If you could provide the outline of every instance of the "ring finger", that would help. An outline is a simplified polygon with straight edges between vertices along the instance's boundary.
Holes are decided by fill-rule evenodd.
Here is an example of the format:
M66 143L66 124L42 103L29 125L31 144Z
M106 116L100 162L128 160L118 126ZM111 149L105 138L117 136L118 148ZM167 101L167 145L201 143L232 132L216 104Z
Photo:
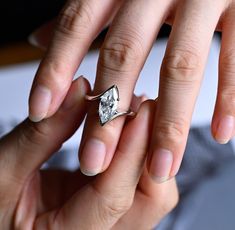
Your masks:
M128 0L123 4L112 25L102 48L100 54L94 91L95 94L102 92L116 83L120 91L120 109L128 109L132 97L133 91L136 81L158 32L166 16L167 11L171 1L149 0ZM85 174L94 175L106 169L112 158L117 145L124 121L124 118L119 118L101 127L97 117L94 118L95 110L92 108L89 113L84 132L82 143L80 150L80 159L81 169Z

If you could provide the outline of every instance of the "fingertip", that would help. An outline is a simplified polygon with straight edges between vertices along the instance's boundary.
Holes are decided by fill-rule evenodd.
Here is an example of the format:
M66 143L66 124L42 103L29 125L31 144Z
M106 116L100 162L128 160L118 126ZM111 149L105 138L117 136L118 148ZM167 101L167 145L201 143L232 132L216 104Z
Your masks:
M28 40L29 44L44 51L48 48L47 47L48 44L44 44L47 43L49 43L49 41L47 42L43 41L40 37L40 32L42 32L37 30L35 31L28 36Z
M83 148L83 154L79 156L80 164L80 169L83 174L89 176L93 176L98 174L101 173L103 166L107 150L105 144L101 141L97 139L93 138L88 140Z
M80 91L81 94L84 95L88 93L91 89L89 81L82 75L80 76L72 82L70 89L74 88L74 90L76 90Z
M28 38L28 42L32 45L43 50L46 50L50 41L52 37L53 32L55 25L55 21L57 20L53 20L43 25L35 30L30 34Z
M101 172L91 172L85 169L85 167L84 169L82 165L80 165L80 170L82 174L89 177L93 177L100 173Z
M215 125L212 125L212 134L215 140L220 144L227 144L231 139L232 138L235 125L235 119L233 116L229 115L222 115L224 116L216 117L214 120Z
M156 183L162 183L166 181L171 177L170 175L173 163L173 158L174 160L173 154L172 152L166 149L163 149L161 148L156 150L152 153L151 160L149 167L149 173Z
M138 111L139 108L142 103L148 99L146 95L142 94L144 95L136 96L134 93L132 99L131 103L131 107L134 111Z
M28 40L29 43L34 46L37 47L39 46L39 43L36 36L35 35L34 31L33 33L29 35Z
M42 85L37 85L34 90L30 98L29 105L29 119L33 122L38 122L46 118L51 102L52 98L51 91L46 87Z
M145 101L148 100L148 96L145 94L140 95L139 97L142 103L143 102Z
M37 123L43 120L44 118L39 117L35 117L30 114L29 113L28 119L29 117L29 120L35 123Z
M71 86L65 99L63 103L62 104L62 109L65 110L71 109L77 105L79 101L83 101L85 100L85 96L89 90L90 89L90 85L87 79L82 76L80 76L75 80L73 81Z
M170 181L170 180L175 179L175 176L169 177L168 176L162 177L157 177L151 174L149 174L151 179L154 183L159 184L159 185Z
M83 75L82 75L77 78L81 81L82 81L83 87L85 88L86 92L87 93L91 91L91 86L87 78Z
M149 100L151 99L143 101L141 105L140 105L138 110L136 116L138 116L138 114L143 114L141 113L149 112L153 118L154 115L155 107L156 104L154 100Z

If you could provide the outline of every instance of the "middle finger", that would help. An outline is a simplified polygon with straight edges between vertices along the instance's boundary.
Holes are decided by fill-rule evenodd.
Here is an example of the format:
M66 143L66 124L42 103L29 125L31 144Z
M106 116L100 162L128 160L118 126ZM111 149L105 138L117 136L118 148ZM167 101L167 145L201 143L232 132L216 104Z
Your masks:
M163 62L161 70L159 93L159 104L156 113L154 130L150 152L152 155L149 167L150 173L157 181L162 182L176 175L180 165L187 138L189 127L194 106L202 78L205 65L214 31L225 6L225 1L217 1L216 3L212 0L192 0L190 1L184 0L179 3L175 19Z

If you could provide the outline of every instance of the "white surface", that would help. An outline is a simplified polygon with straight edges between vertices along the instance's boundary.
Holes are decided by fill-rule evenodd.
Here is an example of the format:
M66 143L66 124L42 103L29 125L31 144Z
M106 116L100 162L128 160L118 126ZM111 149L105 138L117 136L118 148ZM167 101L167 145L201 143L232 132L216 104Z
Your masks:
M27 103L32 80L38 66L39 62L35 62L31 63L27 63L22 65L12 66L0 69L0 121L2 121L6 124L11 124L13 122L23 120L27 115ZM211 49L203 83L199 97L196 106L193 118L192 125L201 125L210 122L213 111L217 86L217 67L219 48L219 40L214 39ZM146 93L150 98L154 98L157 96L158 88L158 78L161 61L164 54L166 41L164 40L160 40L155 44L142 72L136 87L136 93L139 94ZM81 75L89 76L89 79L93 84L95 76L98 53L94 52L87 55L81 65L76 76ZM76 135L69 142L69 144L78 144L80 132L78 131Z

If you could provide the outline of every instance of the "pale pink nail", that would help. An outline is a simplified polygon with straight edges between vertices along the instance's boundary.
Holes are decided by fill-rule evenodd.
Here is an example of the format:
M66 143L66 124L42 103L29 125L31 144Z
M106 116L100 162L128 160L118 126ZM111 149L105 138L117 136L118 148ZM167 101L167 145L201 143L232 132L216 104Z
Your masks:
M169 150L163 149L159 149L155 151L154 150L150 166L150 174L157 183L161 183L164 182L169 179L172 166L173 162L173 155Z
M82 172L84 174L88 176L92 176L96 175L102 171L104 161L106 153L106 147L104 143L97 139L89 139L85 144L83 149L80 161L80 169Z
M51 92L48 88L47 88L41 85L37 85L36 88L35 88L31 98L30 103L29 119L34 122L38 122L45 118L48 112L51 102L51 97L52 99Z
M29 43L34 46L38 47L39 45L39 43L36 36L35 37L35 33L34 33L30 34L30 36L28 38Z
M232 135L234 127L234 117L229 115L225 115L227 116L223 116L218 123L218 126L215 134L215 138L218 142L222 144L226 144L232 137Z
M34 46L43 50L46 50L47 46L46 48L46 44L45 46L42 41L40 41L37 35L37 30L31 34L28 38L28 42L33 46Z

